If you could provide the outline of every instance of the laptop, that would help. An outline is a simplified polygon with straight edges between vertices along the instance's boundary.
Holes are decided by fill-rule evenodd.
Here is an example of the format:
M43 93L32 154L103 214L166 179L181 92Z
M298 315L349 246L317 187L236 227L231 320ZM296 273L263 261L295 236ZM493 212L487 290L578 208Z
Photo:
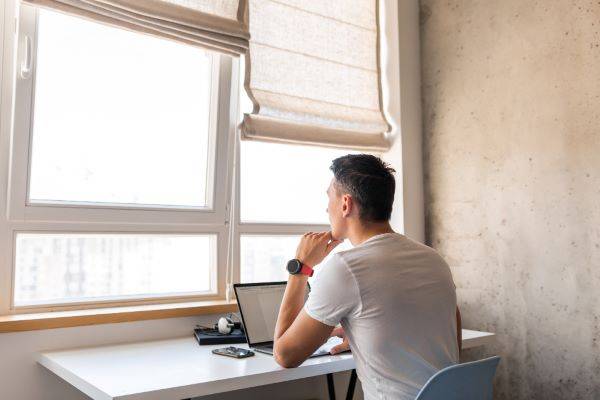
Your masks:
M287 282L281 282L250 283L240 284L234 284L234 288L240 313L246 334L248 346L255 351L273 355L274 333L280 306L281 305ZM310 357L314 357L328 355L331 349L335 346L342 343L342 339L338 337L333 337L315 351Z

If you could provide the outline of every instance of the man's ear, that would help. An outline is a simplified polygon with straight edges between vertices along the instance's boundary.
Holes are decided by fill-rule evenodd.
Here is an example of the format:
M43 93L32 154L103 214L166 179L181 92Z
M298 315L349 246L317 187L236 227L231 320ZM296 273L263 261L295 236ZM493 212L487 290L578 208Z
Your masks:
M351 215L353 207L353 201L351 196L347 194L344 194L342 200L342 217L347 217Z

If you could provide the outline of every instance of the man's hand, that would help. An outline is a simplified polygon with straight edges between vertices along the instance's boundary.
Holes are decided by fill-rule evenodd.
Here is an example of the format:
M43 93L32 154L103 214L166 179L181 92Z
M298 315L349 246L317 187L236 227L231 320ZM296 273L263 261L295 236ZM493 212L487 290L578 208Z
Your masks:
M342 343L338 345L333 347L330 351L330 354L334 355L340 353L347 351L350 349L348 339L345 335L344 329L341 327L338 327L334 328L330 335L331 337L335 336L339 337L343 339Z
M296 259L300 260L303 264L313 267L321 263L326 256L338 245L343 241L333 239L330 231L326 232L315 233L311 232L304 234L297 249L296 255Z

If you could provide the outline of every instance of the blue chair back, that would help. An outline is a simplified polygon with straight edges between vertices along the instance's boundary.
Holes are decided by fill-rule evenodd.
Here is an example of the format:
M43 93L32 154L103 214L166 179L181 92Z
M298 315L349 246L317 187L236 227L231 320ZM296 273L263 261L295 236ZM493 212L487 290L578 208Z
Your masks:
M501 357L495 356L486 359L465 363L450 366L441 370L431 377L423 387L417 396L415 400L493 400L493 391L492 382Z

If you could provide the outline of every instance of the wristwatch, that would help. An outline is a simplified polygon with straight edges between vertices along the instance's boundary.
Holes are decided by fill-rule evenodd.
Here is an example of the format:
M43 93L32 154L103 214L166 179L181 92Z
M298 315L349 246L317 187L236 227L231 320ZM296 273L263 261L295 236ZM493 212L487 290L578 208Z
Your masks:
M291 259L287 264L287 271L291 274L293 275L298 274L302 274L311 277L313 276L314 271L311 267L307 265L302 263L300 260L296 259Z

